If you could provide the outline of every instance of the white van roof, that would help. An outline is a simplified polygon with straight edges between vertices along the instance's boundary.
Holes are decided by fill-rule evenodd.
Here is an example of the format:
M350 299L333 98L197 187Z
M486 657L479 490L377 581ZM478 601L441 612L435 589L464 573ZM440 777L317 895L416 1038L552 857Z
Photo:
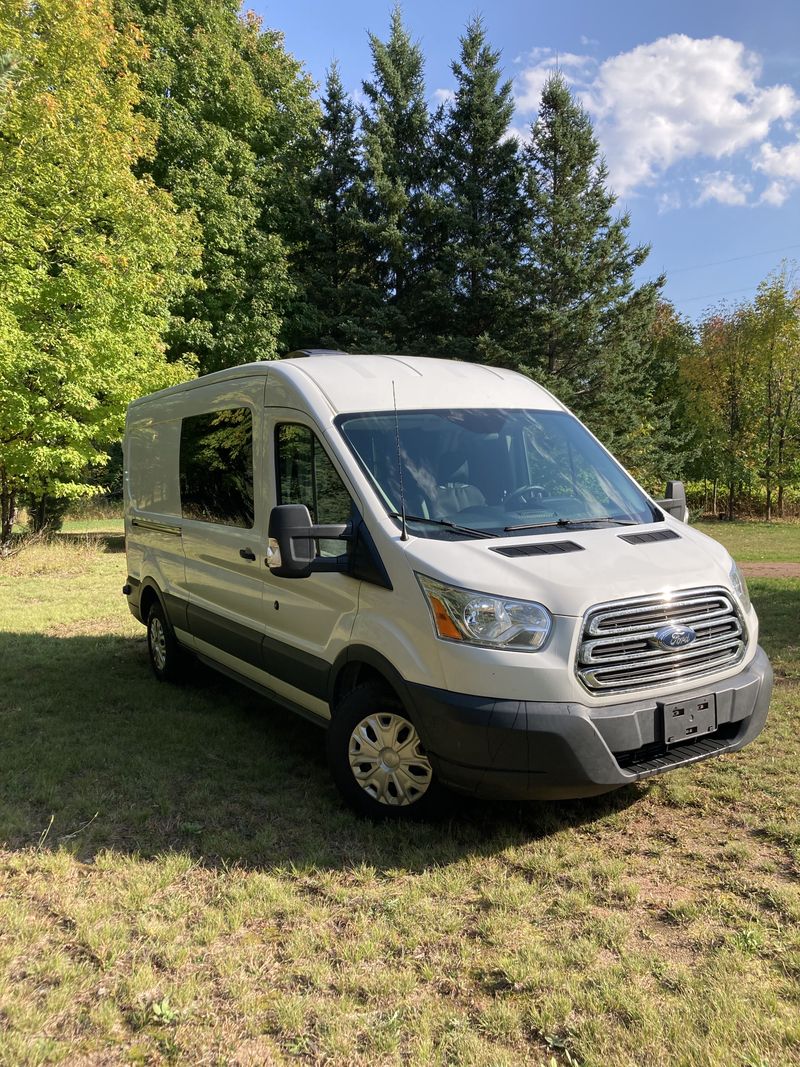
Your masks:
M228 368L144 397L135 404L217 382L266 375L273 380L278 394L288 391L299 393L312 409L318 407L321 393L332 413L391 410L394 404L392 383L398 410L444 407L492 407L558 410L563 407L549 392L525 376L506 369L448 359L416 356L327 352L305 357L256 362ZM267 403L282 403L277 398Z

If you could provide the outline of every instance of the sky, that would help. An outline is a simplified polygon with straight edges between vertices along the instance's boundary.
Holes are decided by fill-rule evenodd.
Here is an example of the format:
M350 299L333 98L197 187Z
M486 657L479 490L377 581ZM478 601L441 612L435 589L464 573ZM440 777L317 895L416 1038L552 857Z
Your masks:
M402 7L406 27L423 48L430 107L445 98L455 83L449 66L458 53L458 39L471 15L482 14L490 43L501 52L504 74L512 80L516 105L514 126L519 137L528 137L544 78L557 66L591 117L610 172L609 183L619 198L619 209L629 211L631 242L651 244L651 253L640 273L641 280L666 272L665 294L685 316L697 321L708 308L751 299L759 283L786 261L791 271L800 259L800 0L616 0L563 0L553 3L496 0L482 7L471 0L405 0ZM271 2L250 1L267 26L284 32L286 46L319 83L333 59L338 61L345 85L357 100L371 71L368 31L386 39L392 4L363 0Z

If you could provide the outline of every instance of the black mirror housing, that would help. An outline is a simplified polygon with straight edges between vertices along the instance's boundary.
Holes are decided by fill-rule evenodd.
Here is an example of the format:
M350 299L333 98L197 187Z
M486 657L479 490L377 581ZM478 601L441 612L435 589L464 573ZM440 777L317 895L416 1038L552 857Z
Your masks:
M673 517L681 521L687 521L687 508L685 488L683 481L670 481L666 483L665 498L656 501L659 506Z
M341 570L341 566L331 560L321 560L316 557L316 543L317 539L351 540L351 524L335 525L313 525L307 506L299 504L287 504L274 507L270 514L268 531L269 543L267 562L272 573L282 578L304 578L316 571Z

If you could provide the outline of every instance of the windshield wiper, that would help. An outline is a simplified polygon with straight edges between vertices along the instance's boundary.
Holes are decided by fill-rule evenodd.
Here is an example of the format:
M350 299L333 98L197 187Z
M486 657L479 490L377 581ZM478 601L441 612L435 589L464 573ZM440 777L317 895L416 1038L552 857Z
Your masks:
M441 526L455 531L478 537L491 538L497 536L487 531L464 526L442 519L438 519L406 514L405 517L408 522L417 522ZM401 514L397 512L390 512L391 517L402 518Z
M615 525L625 526L640 525L637 522L619 519L609 516L573 520L560 518L544 522L517 525L504 527L504 532L515 532L538 528L553 527L569 528L601 523L611 523Z

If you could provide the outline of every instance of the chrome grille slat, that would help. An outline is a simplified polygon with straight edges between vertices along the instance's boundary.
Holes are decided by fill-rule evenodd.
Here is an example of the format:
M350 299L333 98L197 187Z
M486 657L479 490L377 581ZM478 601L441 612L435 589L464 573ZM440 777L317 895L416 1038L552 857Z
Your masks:
M671 595L639 598L594 606L584 617L576 665L577 676L587 690L598 693L642 689L664 682L696 677L732 666L743 657L748 642L745 626L734 600L727 590L714 588L681 591ZM656 633L669 624L692 627L697 635L696 640L681 649L661 649L656 642Z
M742 634L742 628L737 618L730 616L726 619L711 620L710 625L683 623L683 625L692 625L698 632L698 639L691 646L692 651L711 647L716 644L736 638ZM598 658L597 649L609 649L613 655L614 648L624 651L634 645L647 641L647 633L640 633L593 639L582 644L579 653L582 662L591 663L602 662L603 658ZM626 658L637 657L648 655L664 655L663 651L656 648L652 648L645 652L626 651ZM703 632L723 624L726 628L723 634L709 635Z
M599 627L606 623L606 628L620 632L614 620L621 617L627 618L650 615L653 622L658 615L664 625L669 621L687 622L686 612L691 612L691 617L701 618L710 617L708 611L697 614L697 608L704 604L717 604L717 614L730 614L730 600L725 597L718 596L713 598L693 598L686 601L680 601L673 599L665 599L657 604L651 604L628 610L605 611L589 620L589 633L593 636L598 636L605 631ZM646 620L642 622L631 624L631 630L641 627L647 628L651 623Z

